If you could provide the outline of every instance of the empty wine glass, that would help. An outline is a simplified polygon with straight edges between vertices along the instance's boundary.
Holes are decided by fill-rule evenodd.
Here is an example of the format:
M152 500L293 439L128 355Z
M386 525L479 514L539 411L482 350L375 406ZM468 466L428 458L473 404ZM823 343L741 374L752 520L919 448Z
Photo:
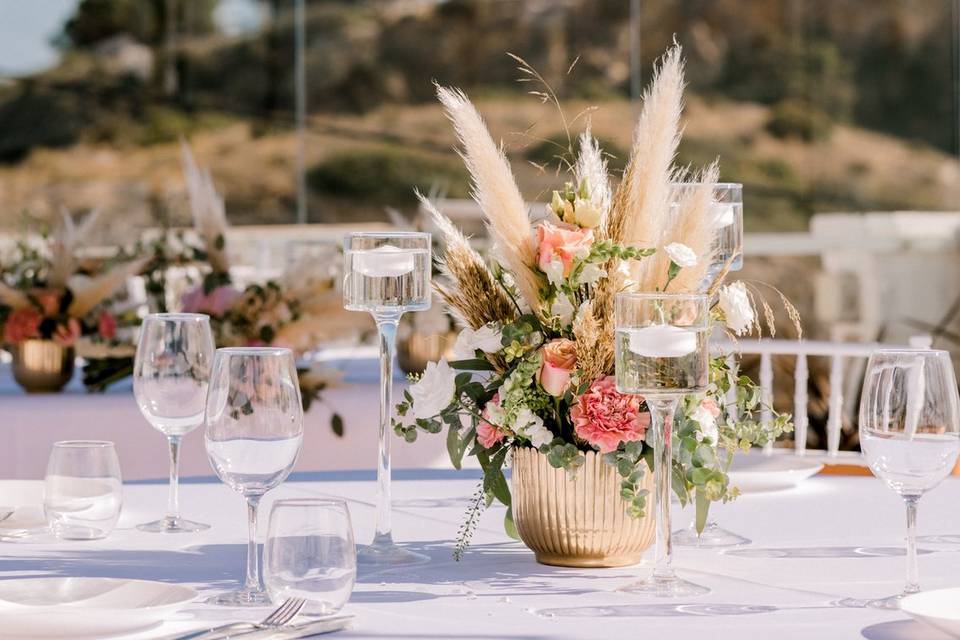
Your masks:
M615 297L615 366L617 389L622 393L642 395L651 414L651 427L647 432L652 439L654 454L654 467L656 534L655 564L650 578L620 589L663 597L680 597L708 593L710 589L679 578L672 567L670 508L672 466L672 426L675 412L681 398L686 395L704 391L709 383L709 365L708 340L709 316L708 297L700 294L622 293Z
M292 351L282 348L249 347L218 349L215 354L206 409L205 445L211 463L220 480L246 498L248 518L248 542L245 584L240 590L211 598L212 603L230 606L265 606L271 602L262 582L256 539L258 505L263 495L283 482L294 466L301 448L303 433L303 412L297 374Z
M324 615L335 613L349 600L356 578L356 550L349 511L346 502L338 499L303 498L274 501L270 514L267 538L264 548L264 578L267 589L277 602L295 596L307 600L306 612Z
M106 537L114 528L120 515L122 500L122 484L119 462L114 444L107 441L62 441L54 443L47 466L44 490L44 510L50 532L60 539L96 539Z
M365 311L372 314L378 327L380 347L380 409L376 533L372 544L359 547L357 560L363 564L391 566L427 562L429 557L399 547L392 541L391 514L390 425L393 406L392 399L393 363L395 358L397 327L403 312L427 310L431 302L431 237L429 233L406 232L349 233L344 240L344 307L352 311Z
M874 475L881 479L906 502L907 528L907 573L904 593L864 603L876 608L897 609L902 597L920 591L917 558L916 525L918 503L923 494L939 485L953 469L960 452L960 401L952 362L947 352L936 350L891 350L880 350L870 357L865 374L859 414L859 428L861 448Z
M738 183L715 183L713 190L713 197L709 212L713 232L712 247L712 261L705 274L703 284L704 289L712 284L715 278L725 271L737 271L743 268L743 214L742 185ZM672 201L671 208L675 214L679 212L680 203L690 190L700 187L701 183L692 182L672 183Z
M159 520L139 525L138 529L151 532L193 532L208 529L209 525L180 518L178 495L179 457L182 437L202 425L214 344L208 316L200 314L174 313L149 314L142 323L135 360L133 378L134 394L140 410L151 426L165 435L168 441L170 463L168 505L166 516Z

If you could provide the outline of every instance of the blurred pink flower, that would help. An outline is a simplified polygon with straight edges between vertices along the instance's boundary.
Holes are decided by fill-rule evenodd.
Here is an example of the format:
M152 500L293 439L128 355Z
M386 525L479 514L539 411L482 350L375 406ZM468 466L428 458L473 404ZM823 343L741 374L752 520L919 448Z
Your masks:
M63 346L68 347L73 346L81 334L81 326L79 322L76 318L70 318L65 325L58 325L53 336L54 340Z
M32 307L24 307L11 312L6 321L3 332L4 341L8 344L14 344L29 339L40 338L39 327L42 320L42 316L38 310Z
M559 259L563 266L563 277L568 276L572 268L572 264L575 257L581 254L586 255L594 241L592 230L573 227L565 228L544 221L539 224L537 228L538 253L537 258L540 269L546 273L555 259Z
M243 294L229 285L221 285L212 290L209 294L204 293L203 285L199 285L184 295L181 301L184 313L204 313L219 318L232 308L237 301Z
M622 394L617 391L614 376L607 376L595 380L572 408L570 415L575 427L576 435L598 449L602 454L615 451L621 442L642 440L650 421L649 413L640 411L641 396L636 395Z
M108 312L104 311L101 314L98 321L97 330L98 335L103 339L110 340L116 337L117 323L116 318Z
M565 393L570 384L571 375L576 365L576 345L574 341L563 338L559 338L546 343L542 348L543 361L538 376L539 382L546 392L552 396L559 397Z
M53 316L60 312L60 306L63 292L55 289L31 289L30 294L40 308L43 316Z

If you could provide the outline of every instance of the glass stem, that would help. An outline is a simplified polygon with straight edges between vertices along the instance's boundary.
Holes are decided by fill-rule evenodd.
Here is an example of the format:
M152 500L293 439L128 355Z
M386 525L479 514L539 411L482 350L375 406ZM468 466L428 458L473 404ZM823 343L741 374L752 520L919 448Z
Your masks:
M907 524L907 551L906 555L907 569L906 584L904 590L905 595L920 592L919 579L919 574L917 554L916 525L917 511L919 496L905 496Z
M646 402L650 410L652 426L654 456L655 512L656 542L653 575L654 580L671 580L676 577L672 565L671 520L670 509L672 466L672 426L674 414L680 398L671 396L655 397L646 396Z
M179 504L179 472L181 436L168 436L169 454L170 458L168 500L166 520L168 524L173 524L180 519Z
M400 314L394 315L376 315L380 346L380 416L378 450L377 484L376 531L373 542L374 546L392 545L391 520L391 481L390 434L391 430L393 365L396 351L396 335Z
M248 543L247 554L245 590L252 591L261 591L263 588L260 573L259 557L257 543L257 525L258 509L261 498L261 495L246 495L247 503L248 525Z

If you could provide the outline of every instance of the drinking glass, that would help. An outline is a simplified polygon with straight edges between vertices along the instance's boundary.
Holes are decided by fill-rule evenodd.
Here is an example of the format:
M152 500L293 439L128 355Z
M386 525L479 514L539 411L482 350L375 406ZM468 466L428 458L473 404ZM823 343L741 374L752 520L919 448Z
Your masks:
M49 459L45 477L44 500L44 513L51 532L60 539L97 539L106 537L114 528L119 517L122 503L122 483L118 457L113 443L104 441L62 441L54 443Z
M615 368L617 388L621 393L642 395L651 414L651 428L646 432L651 435L654 458L656 541L655 563L651 577L621 589L664 597L680 597L708 593L710 589L679 578L672 567L670 508L672 466L672 425L677 406L683 396L704 391L709 383L709 361L708 342L709 312L708 297L702 294L620 293L615 299Z
M261 576L256 538L258 505L263 495L283 482L294 466L301 448L303 433L303 412L297 374L292 351L283 348L247 347L218 349L215 354L206 409L205 446L211 463L218 477L231 488L246 497L248 519L248 542L245 584L240 590L213 597L211 603L232 606L266 606L272 601L264 588Z
M399 547L393 541L391 530L390 441L388 436L391 430L393 364L395 360L397 327L403 312L427 310L431 303L431 237L429 233L407 232L365 232L347 234L344 240L344 307L352 311L365 311L372 314L378 327L380 347L380 409L376 533L372 544L359 547L357 560L362 564L385 566L416 564L429 561L428 557Z
M711 284L716 277L725 270L737 271L743 268L743 216L742 183L715 183L713 191L713 197L710 209L711 227L713 231L712 248L712 261L704 277L703 285L704 289ZM699 187L701 183L692 182L672 183L672 201L671 208L676 215L681 200L690 190Z
M180 449L183 436L202 425L214 344L208 316L201 314L171 313L149 314L142 323L135 360L133 378L134 394L140 410L151 426L167 436L170 462L167 515L159 520L137 526L142 531L170 533L193 532L209 529L209 525L184 519L180 516L178 491Z
M867 602L867 606L897 610L902 597L920 591L917 560L916 523L918 503L922 495L940 484L954 468L960 449L960 401L952 363L948 352L936 350L891 350L878 350L869 359L864 380L859 413L859 428L861 448L873 473L904 499L906 506L907 536L907 567L906 584L902 594Z
M356 578L356 550L349 511L346 502L338 499L288 499L276 501L271 509L266 543L264 549L264 578L267 589L276 602L295 596L307 600L307 612L324 615L336 613L349 600Z

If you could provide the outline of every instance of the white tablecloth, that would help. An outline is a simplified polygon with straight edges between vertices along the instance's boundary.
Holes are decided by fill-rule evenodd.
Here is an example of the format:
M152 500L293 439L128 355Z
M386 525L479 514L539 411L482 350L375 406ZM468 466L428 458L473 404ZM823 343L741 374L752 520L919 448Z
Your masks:
M133 396L130 379L119 383L103 394L90 394L84 391L78 376L63 393L27 395L17 387L7 366L0 366L0 465L5 477L30 479L43 476L52 442L79 438L114 441L119 449L124 479L165 478L169 471L165 436L150 427L140 413ZM344 371L343 385L323 392L324 402L313 406L305 415L305 437L303 451L296 467L299 471L368 468L375 464L377 452L378 399L379 395L377 366L373 359L363 357L340 359L330 362L330 367ZM449 468L444 437L421 437L411 446L393 436L393 464L399 468ZM211 468L203 446L202 428L185 436L181 454L181 473L185 476L210 475ZM334 435L330 426L331 413L335 411L344 418L345 434L342 438ZM399 394L404 382L398 374L394 391Z
M522 638L595 638L802 639L935 640L945 637L898 612L842 607L831 604L844 597L867 598L890 595L903 587L903 502L874 478L819 477L787 492L747 495L715 512L722 524L753 539L752 545L725 553L681 548L676 551L676 566L686 576L713 589L709 595L672 602L617 592L617 588L646 573L645 567L598 570L566 569L538 565L523 546L507 539L501 529L502 508L485 513L471 549L459 564L451 559L452 542L477 477L467 472L404 472L395 484L395 537L432 556L430 565L362 574L346 611L356 615L355 628L336 637L369 638ZM166 488L159 484L126 485L124 511L118 530L106 540L81 543L13 543L0 545L0 579L18 576L106 576L145 578L188 584L200 589L203 596L234 586L242 571L246 527L241 498L215 481L184 486L183 514L213 523L209 532L169 536L137 532L132 525L158 515L163 509ZM296 496L340 496L348 498L359 543L372 537L374 486L369 474L313 474L311 482L289 481L265 499L264 514L272 498ZM921 502L919 531L925 535L960 534L960 479L950 479ZM960 585L960 545L922 543L921 582L927 589ZM161 627L129 637L141 640L237 617L235 612L196 603ZM688 522L675 505L678 525Z

